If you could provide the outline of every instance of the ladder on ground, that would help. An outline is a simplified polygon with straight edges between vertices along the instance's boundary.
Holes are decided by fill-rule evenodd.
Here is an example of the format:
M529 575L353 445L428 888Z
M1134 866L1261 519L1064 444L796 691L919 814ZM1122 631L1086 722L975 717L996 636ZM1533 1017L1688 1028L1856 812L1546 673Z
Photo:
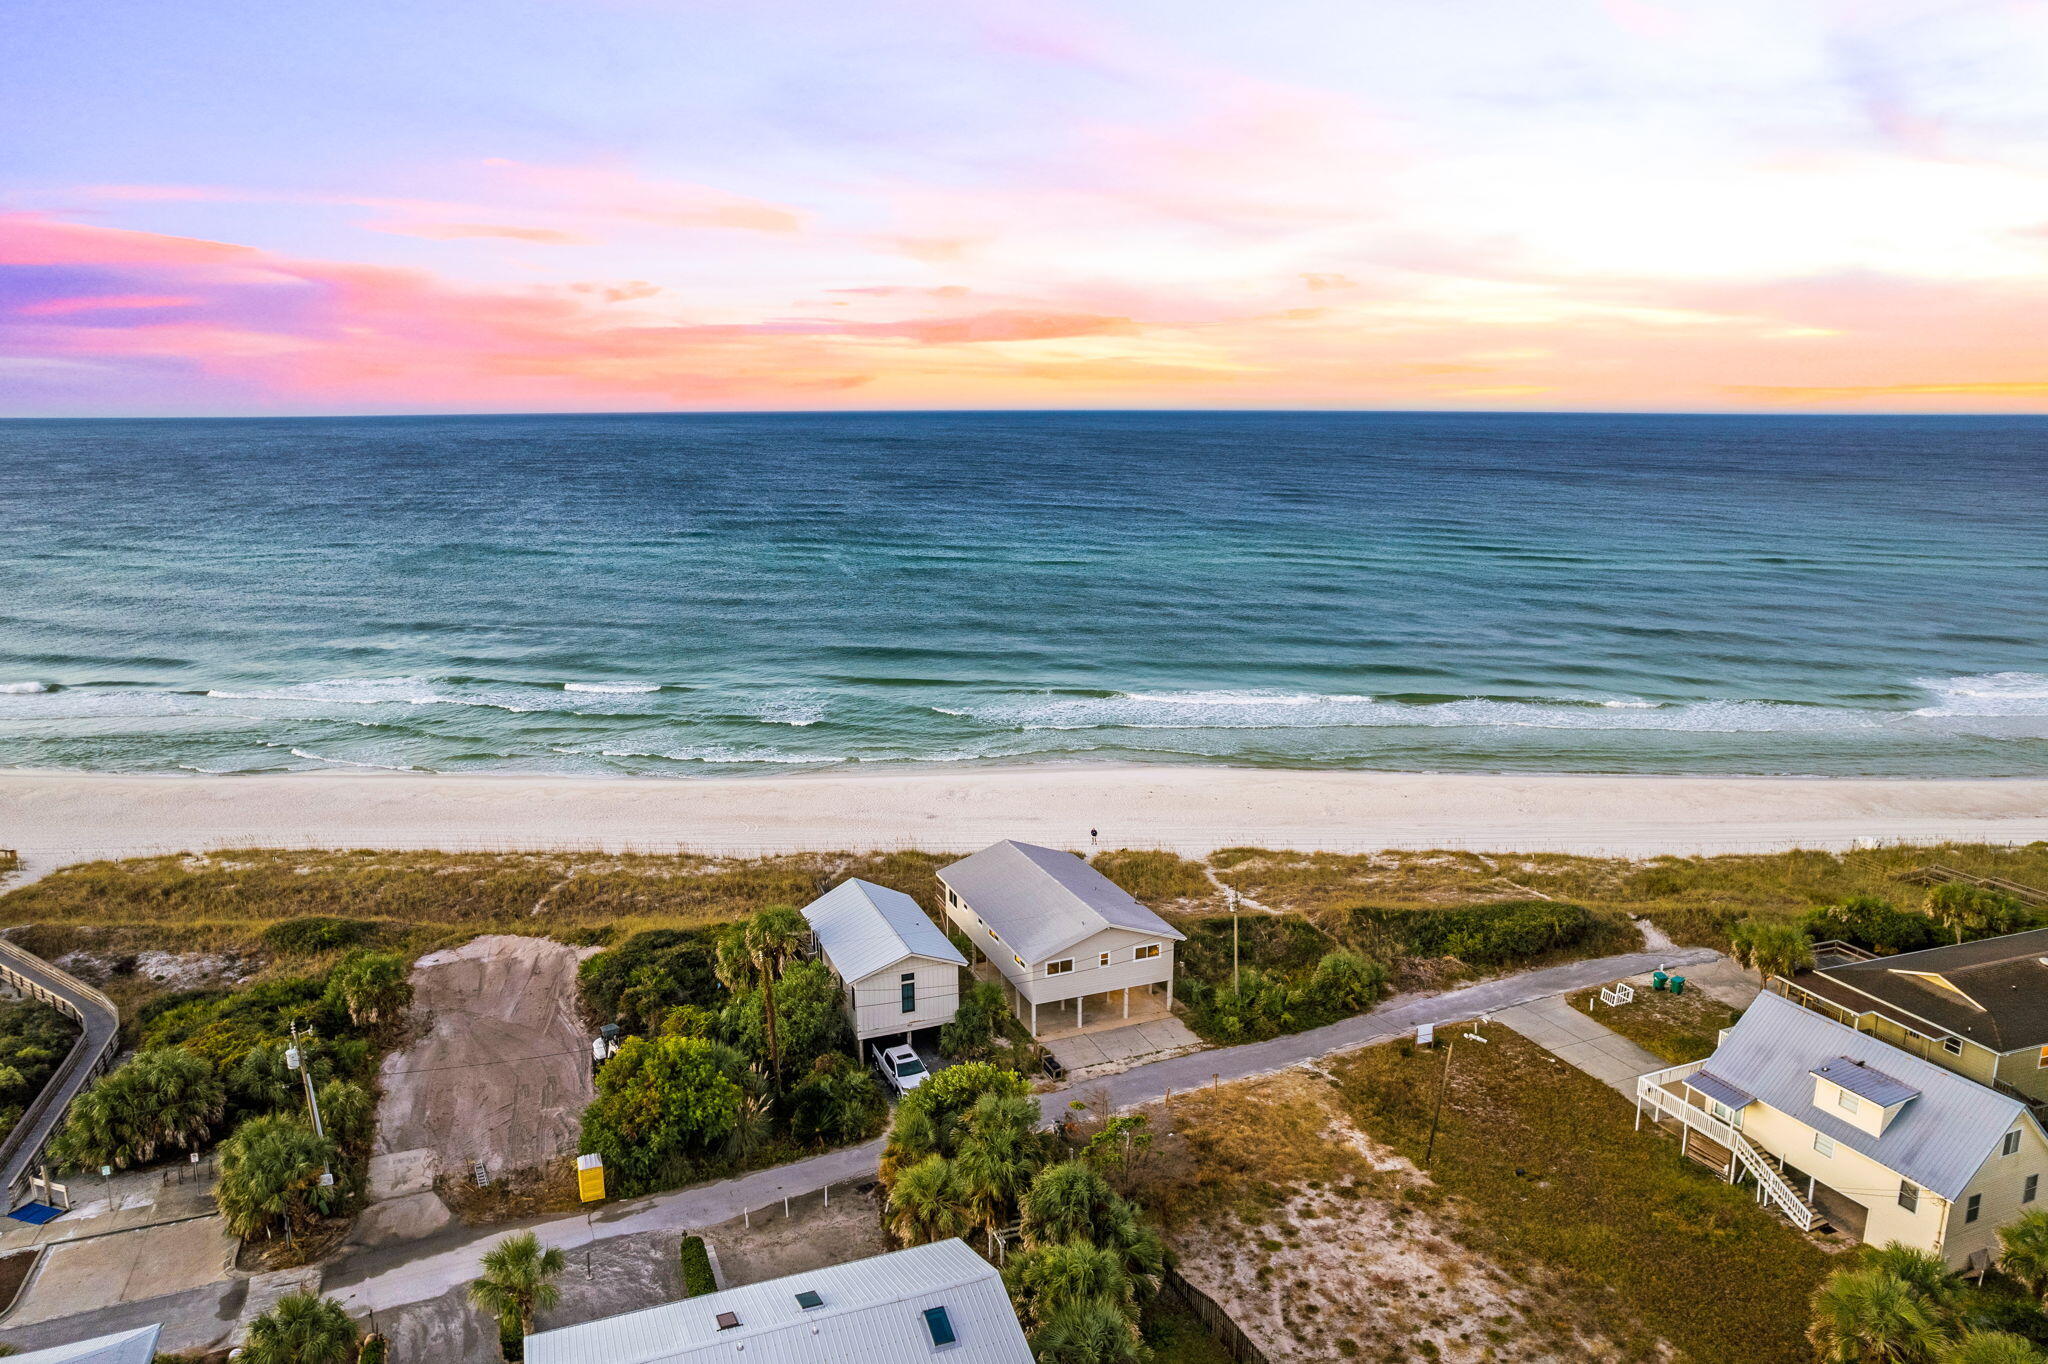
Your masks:
M1653 1117L1668 1116L1731 1151L1731 1167L1726 1171L1729 1182L1739 1182L1739 1171L1749 1173L1756 1181L1758 1203L1772 1205L1801 1231L1811 1231L1822 1219L1817 1211L1737 1128L1663 1087L1667 1081L1683 1079L1703 1067L1696 1062L1639 1077L1637 1084L1638 1116L1647 1106Z

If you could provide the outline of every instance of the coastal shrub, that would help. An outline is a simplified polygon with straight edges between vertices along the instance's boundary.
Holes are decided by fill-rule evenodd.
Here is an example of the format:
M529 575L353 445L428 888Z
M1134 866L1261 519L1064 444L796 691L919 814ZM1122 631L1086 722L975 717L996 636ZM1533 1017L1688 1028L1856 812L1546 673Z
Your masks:
M985 1096L1022 1099L1029 1097L1030 1083L1012 1071L984 1062L967 1062L935 1072L898 1103L881 1161L881 1176L885 1184L893 1182L894 1172L932 1155L951 1157L956 1151L962 1117Z
M1592 938L1601 925L1600 917L1584 906L1564 902L1535 900L1500 902L1424 910L1360 910L1359 917L1391 933L1403 952L1418 957L1454 957L1472 967L1491 967L1523 962L1550 952L1577 946Z
M1928 913L1952 933L1955 942L2009 933L2031 926L2034 917L2019 900L2003 892L1962 882L1950 882L1934 887L1928 898Z
M387 1364L388 1356L388 1340L383 1335L374 1333L364 1336L360 1349L356 1357L356 1364Z
M359 1330L336 1300L302 1291L285 1295L248 1325L247 1342L235 1357L243 1364L359 1364Z
M1939 945L1944 941L1936 922L1926 914L1897 908L1891 901L1877 896L1859 895L1813 910L1804 919L1807 936L1820 940L1839 940L1886 955L1920 950Z
M683 1293L684 1298L701 1296L718 1291L715 1277L705 1242L698 1235L689 1235L682 1239L679 1252Z
M599 1154L623 1196L680 1183L692 1164L711 1154L737 1125L746 1091L740 1078L743 1066L736 1052L703 1039L667 1036L655 1038L629 1038L597 1074L598 1097L583 1113L581 1151Z
M1810 968L1815 964L1811 941L1801 928L1786 922L1749 918L1736 925L1730 935L1733 954L1743 964L1767 976L1789 977L1799 970Z
M344 1015L355 1028L377 1030L396 1024L412 1002L413 990L408 978L408 963L402 955L392 952L358 951L350 953L328 974L321 1004L330 1014Z
M275 922L261 932L264 944L281 955L310 956L358 946L373 940L379 927L370 921L326 916L306 916Z
M1382 996L1390 974L1385 966L1372 958L1346 951L1325 953L1297 984L1255 967L1241 969L1235 990L1226 981L1219 985L1201 979L1184 982L1180 991L1192 1028L1208 1041L1226 1044L1263 1040L1282 1034L1321 1026L1366 1010Z
M21 1000L0 1003L0 1138L9 1133L27 1107L38 1095L76 1041L78 1027L68 1016L38 1000Z
M1353 952L1338 951L1325 954L1301 993L1301 1007L1327 1020L1363 1012L1377 1002L1383 993L1389 977L1388 969L1381 963Z
M853 1037L842 1007L839 987L828 966L818 960L798 960L787 965L774 985L777 1030L783 1076L801 1075L825 1054L851 1050ZM721 1035L766 1072L770 1063L762 991L758 988L736 991L722 1012Z
M869 1138L879 1130L887 1110L886 1096L874 1071L837 1051L818 1057L807 1075L792 1089L788 1103L788 1124L791 1138L805 1144L840 1144Z
M616 1023L626 1032L644 1034L658 1031L667 1012L679 1006L717 1007L723 996L714 975L716 930L659 929L638 933L584 961L579 969L579 984L585 1012L594 1019Z
M974 981L963 991L954 1018L941 1028L938 1045L942 1054L955 1061L986 1061L1012 1070L1026 1071L1035 1053L1029 1031L1010 1009L1001 986L991 981Z
M77 1096L51 1145L52 1159L61 1167L89 1170L106 1164L121 1169L150 1162L169 1150L188 1150L205 1143L222 1119L226 1108L226 1090L212 1068L202 1057L176 1047L142 1051Z
M332 1215L343 1206L347 1194L340 1182L322 1187L320 1176L334 1165L336 1153L333 1142L315 1135L308 1124L295 1117L269 1114L243 1122L220 1146L216 1203L231 1232L245 1238L301 1233L317 1217Z

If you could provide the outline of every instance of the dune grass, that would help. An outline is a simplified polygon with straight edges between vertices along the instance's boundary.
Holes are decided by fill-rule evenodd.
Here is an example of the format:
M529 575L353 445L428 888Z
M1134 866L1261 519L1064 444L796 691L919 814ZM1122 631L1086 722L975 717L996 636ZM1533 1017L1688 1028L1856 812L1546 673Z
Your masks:
M1176 906L1189 901L1204 902L1222 899L1218 888L1208 879L1203 864L1169 852L1150 850L1112 850L1097 854L1091 865L1134 898L1154 909Z
M1474 1248L1504 1263L1531 1262L1557 1274L1584 1329L1633 1345L1647 1359L1660 1337L1696 1364L1792 1364L1812 1359L1803 1335L1809 1297L1829 1267L1829 1256L1755 1204L1749 1193L1721 1182L1682 1157L1674 1143L1633 1131L1630 1106L1604 1086L1507 1030L1493 1030L1490 1044L1455 1048L1437 1138L1426 1168ZM1343 1104L1359 1128L1423 1164L1434 1106L1445 1073L1444 1054L1401 1043L1366 1049L1327 1064Z
M1678 996L1639 987L1633 1002L1613 1008L1598 1003L1599 986L1570 995L1569 1004L1584 1013L1590 1002L1594 1019L1673 1065L1703 1059L1717 1048L1719 1031L1733 1025L1740 1013L1696 988Z

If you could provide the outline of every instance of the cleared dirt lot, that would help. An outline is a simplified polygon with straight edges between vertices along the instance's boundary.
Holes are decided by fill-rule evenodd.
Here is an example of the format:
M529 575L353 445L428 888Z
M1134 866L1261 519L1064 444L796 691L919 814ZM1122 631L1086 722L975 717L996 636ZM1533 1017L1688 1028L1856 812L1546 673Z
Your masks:
M458 1172L480 1159L494 1176L539 1165L577 1150L582 1109L594 1099L588 1039L577 1015L576 971L583 954L577 949L535 938L491 934L420 958L412 974L417 1041L385 1058L376 1153L436 1150L443 1172Z

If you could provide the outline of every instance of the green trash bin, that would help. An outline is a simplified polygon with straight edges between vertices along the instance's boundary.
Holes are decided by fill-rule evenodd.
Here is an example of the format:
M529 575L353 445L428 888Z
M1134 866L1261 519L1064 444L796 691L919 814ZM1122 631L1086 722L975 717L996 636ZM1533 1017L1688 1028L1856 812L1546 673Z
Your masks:
M1669 991L1674 995L1682 995L1686 981L1686 978L1681 975L1674 975L1669 978Z
M1652 989L1660 991L1665 990L1670 977L1662 969L1652 973Z

